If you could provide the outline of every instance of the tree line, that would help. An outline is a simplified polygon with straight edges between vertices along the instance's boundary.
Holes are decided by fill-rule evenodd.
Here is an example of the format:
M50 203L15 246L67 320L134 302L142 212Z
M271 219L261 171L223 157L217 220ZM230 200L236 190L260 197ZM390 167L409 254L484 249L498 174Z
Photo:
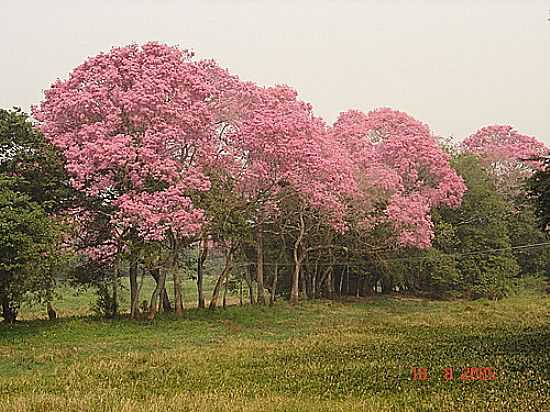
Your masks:
M114 48L89 59L46 90L43 101L32 110L32 119L19 110L0 110L0 299L3 319L13 323L24 299L50 303L58 275L63 274L75 285L95 288L104 315L119 316L121 277L130 277L130 317L153 319L162 308L183 313L182 268L192 259L199 308L215 308L235 278L246 282L251 303L266 304L283 295L294 305L301 299L328 298L398 292L472 298L505 296L517 277L547 274L550 257L544 218L546 145L507 126L486 126L458 144L434 136L429 126L400 111L383 108L364 113L354 109L343 113L333 125L328 125L288 86L263 87L242 80L211 60L196 60L191 52L155 43ZM205 262L215 257L220 259L211 296L204 296ZM144 275L154 279L156 287L144 304L141 289ZM169 297L165 288L172 281L174 295ZM540 243L539 247L515 247Z

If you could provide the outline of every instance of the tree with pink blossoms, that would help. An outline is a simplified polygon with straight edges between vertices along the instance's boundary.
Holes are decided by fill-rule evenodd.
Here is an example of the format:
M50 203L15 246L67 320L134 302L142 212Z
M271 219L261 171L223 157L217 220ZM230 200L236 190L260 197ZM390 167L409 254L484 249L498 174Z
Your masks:
M541 169L543 164L541 157L547 155L550 149L533 137L520 133L508 125L491 125L480 129L463 141L461 148L463 152L476 155L494 178L500 192L507 195L515 196L521 191L520 187L526 179L536 171Z
M252 219L255 233L256 255L256 280L258 284L258 302L263 304L265 300L263 274L263 225L279 213L283 201L290 195L299 205L294 223L300 226L298 232L303 232L303 214L308 210L321 210L326 222L341 227L345 211L344 194L353 192L355 183L351 171L351 164L338 142L330 142L327 128L323 121L313 115L311 105L297 99L297 93L285 85L266 88L253 88L240 112L241 116L236 122L236 127L230 129L225 138L235 165L230 173L234 187L248 206L255 209ZM302 247L303 233L295 239L294 268L292 280L291 301L296 302L298 295L298 278L303 257L299 257L297 251Z
M45 137L63 152L74 187L111 208L109 223L122 233L132 234L143 241L159 241L167 239L187 239L199 232L203 219L203 211L195 207L192 198L193 194L209 190L210 182L201 167L201 161L205 161L215 153L212 137L215 130L215 118L212 106L217 97L208 64L193 62L191 52L149 42L141 47L135 45L114 49L91 58L72 71L67 80L58 80L45 93L45 99L33 112ZM164 273L151 301L151 317L156 312L156 296L164 287ZM132 292L132 303L138 298Z
M548 147L534 137L523 134L508 125L493 125L482 128L464 140L461 146L463 152L477 157L491 178L498 192L506 201L508 212L502 218L507 224L512 245L519 245L533 243L546 243L549 239L547 235L537 227L536 211L532 202L528 201L526 194L526 186L533 176L540 172L544 166L544 159L550 151ZM514 254L520 266L522 275L537 273L545 273L550 254L545 250L532 252L519 250Z
M433 235L433 226L430 216L431 209L443 205L454 207L458 206L466 188L462 180L449 165L450 156L439 147L428 126L418 121L405 113L389 109L378 109L367 114L357 111L349 111L341 114L332 131L335 140L339 141L347 148L350 158L354 161L355 174L359 188L356 198L356 208L363 212L362 225L366 231L378 224L389 223L393 227L400 245L425 248L430 246Z

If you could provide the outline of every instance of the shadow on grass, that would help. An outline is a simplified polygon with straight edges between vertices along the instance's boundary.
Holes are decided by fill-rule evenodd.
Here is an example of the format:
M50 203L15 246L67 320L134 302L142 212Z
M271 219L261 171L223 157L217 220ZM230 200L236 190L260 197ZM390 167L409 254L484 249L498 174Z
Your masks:
M252 333L274 325L278 325L297 319L311 318L316 316L311 305L300 305L293 307L281 302L273 306L232 305L225 308L218 308L213 310L193 308L185 310L181 316L177 316L173 313L159 313L155 320L131 320L128 313L112 319L103 318L97 315L77 316L69 316L53 320L39 319L19 321L12 325L0 322L0 345L19 344L27 340L38 337L43 338L47 341L54 337L53 341L62 342L63 337L69 341L81 340L87 336L120 336L123 332L128 336L138 336L154 332L164 335L179 335L186 330L197 337L204 330L217 329L218 334L246 332Z

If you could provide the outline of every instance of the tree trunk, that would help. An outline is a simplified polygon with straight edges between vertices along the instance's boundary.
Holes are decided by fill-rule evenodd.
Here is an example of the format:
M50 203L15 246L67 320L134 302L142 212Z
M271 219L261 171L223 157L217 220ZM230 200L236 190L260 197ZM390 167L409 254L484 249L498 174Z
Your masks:
M264 276L264 259L263 238L262 227L258 224L256 227L256 271L257 293L257 303L261 305L265 305Z
M205 309L205 303L203 281L204 274L203 270L204 268L204 264L207 258L208 254L208 237L207 233L203 233L201 240L199 243L199 249L197 263L197 280L198 308Z
M57 314L51 302L48 301L47 304L47 312L49 320L54 320L57 318Z
M316 298L321 298L321 293L323 285L323 284L327 283L326 288L329 295L330 295L330 290L331 284L329 285L327 281L327 278L332 269L329 266L322 274L318 281L317 287L316 290Z
M170 312L173 310L171 304L165 285L166 275L164 274L163 284L162 289L159 293L161 297L162 308L164 312ZM154 279L157 284L158 285L160 281L160 275L161 271L159 269L155 269L150 271L151 275ZM159 309L157 311L161 309L159 307Z
M311 277L310 297L311 299L315 299L317 296L317 287L318 269L318 265L316 262L313 273Z
M183 298L181 286L180 276L178 264L178 243L176 238L173 245L173 252L171 268L173 277L174 293L174 300L175 312L177 316L181 316L183 314L184 308Z
M145 299L144 299L141 304L141 314L138 308L137 314L138 312L138 319L145 319L149 311L149 302ZM141 274L141 281L139 282L138 291L138 295L139 297L143 288L143 287L145 276L145 271L146 270L142 269Z
M270 305L272 305L275 303L276 299L276 292L278 277L278 263L276 262L275 264L273 280L270 298Z
M111 314L112 318L116 318L118 315L119 310L118 295L118 286L119 268L118 263L115 263L116 267L115 266L114 273L112 279L112 291Z
M327 274L326 279L328 293L328 297L329 299L333 299L334 297L334 293L333 274L333 268L330 268Z
M217 281L213 291L212 298L210 302L209 309L214 309L217 307L219 295L222 286L232 267L232 251L230 251L226 254L224 267Z
M239 284L240 282L240 296L239 294L240 300L240 306L243 306L243 275L241 271L240 279Z
M226 307L227 302L226 301L228 289L229 282L229 278L227 277L225 280L224 284L224 288L222 302L222 306L224 310Z
M17 314L17 309L10 304L10 303L6 301L2 301L2 315L6 323L13 324L15 323Z
M183 296L182 293L180 277L177 266L173 270L174 295L175 312L177 316L181 316L183 314L184 308Z
M367 296L372 295L372 287L369 281L370 276L369 278L368 273L365 277L365 279L362 286L361 296Z
M386 276L385 275L382 279L382 294L387 294L392 292L393 290L393 281L390 277Z
M251 269L249 265L246 269L246 275L245 280L247 284L248 288L248 292L250 304L255 304L254 290L253 287Z
M294 305L298 303L299 299L299 281L300 265L300 261L297 259L295 259L292 275L291 280L290 303L290 304Z
M150 271L157 283L152 295L151 300L148 317L149 320L153 320L160 308L160 304L159 299L163 291L165 292L165 275L164 271L158 269ZM155 278L156 274L159 278Z
M166 281L166 277L165 275L164 283L164 287L162 293L162 308L163 312L172 312L173 310L166 288L166 284L165 279Z
M299 233L294 244L293 251L294 266L291 279L291 284L290 297L289 302L293 305L297 304L299 300L299 281L301 265L303 257L299 254L299 250L302 246L301 243L305 233L305 222L303 217L303 213L301 210L299 217L300 220Z
M140 289L138 283L138 260L134 257L131 258L129 271L130 281L131 302L130 305L130 315L131 319L138 319L140 314L139 313L139 295Z
M308 271L303 269L304 266L300 266L301 270L299 274L300 279L300 283L301 295L304 299L308 299L309 298L308 293Z

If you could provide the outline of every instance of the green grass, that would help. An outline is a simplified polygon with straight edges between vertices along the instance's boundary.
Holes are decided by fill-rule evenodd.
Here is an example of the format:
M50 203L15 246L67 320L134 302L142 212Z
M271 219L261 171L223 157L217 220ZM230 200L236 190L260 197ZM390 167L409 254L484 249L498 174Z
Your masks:
M349 302L310 302L294 308L282 302L273 307L232 306L224 310L210 311L188 310L181 320L165 314L153 322L109 321L88 317L68 317L52 322L38 319L0 328L0 410L5 411L201 411L475 411L544 411L550 409L550 296L524 294L499 301L448 302L398 298L380 298ZM446 382L439 376L445 367L494 367L497 373L497 381L462 382L457 375L454 381ZM411 381L411 367L430 367L431 380Z

